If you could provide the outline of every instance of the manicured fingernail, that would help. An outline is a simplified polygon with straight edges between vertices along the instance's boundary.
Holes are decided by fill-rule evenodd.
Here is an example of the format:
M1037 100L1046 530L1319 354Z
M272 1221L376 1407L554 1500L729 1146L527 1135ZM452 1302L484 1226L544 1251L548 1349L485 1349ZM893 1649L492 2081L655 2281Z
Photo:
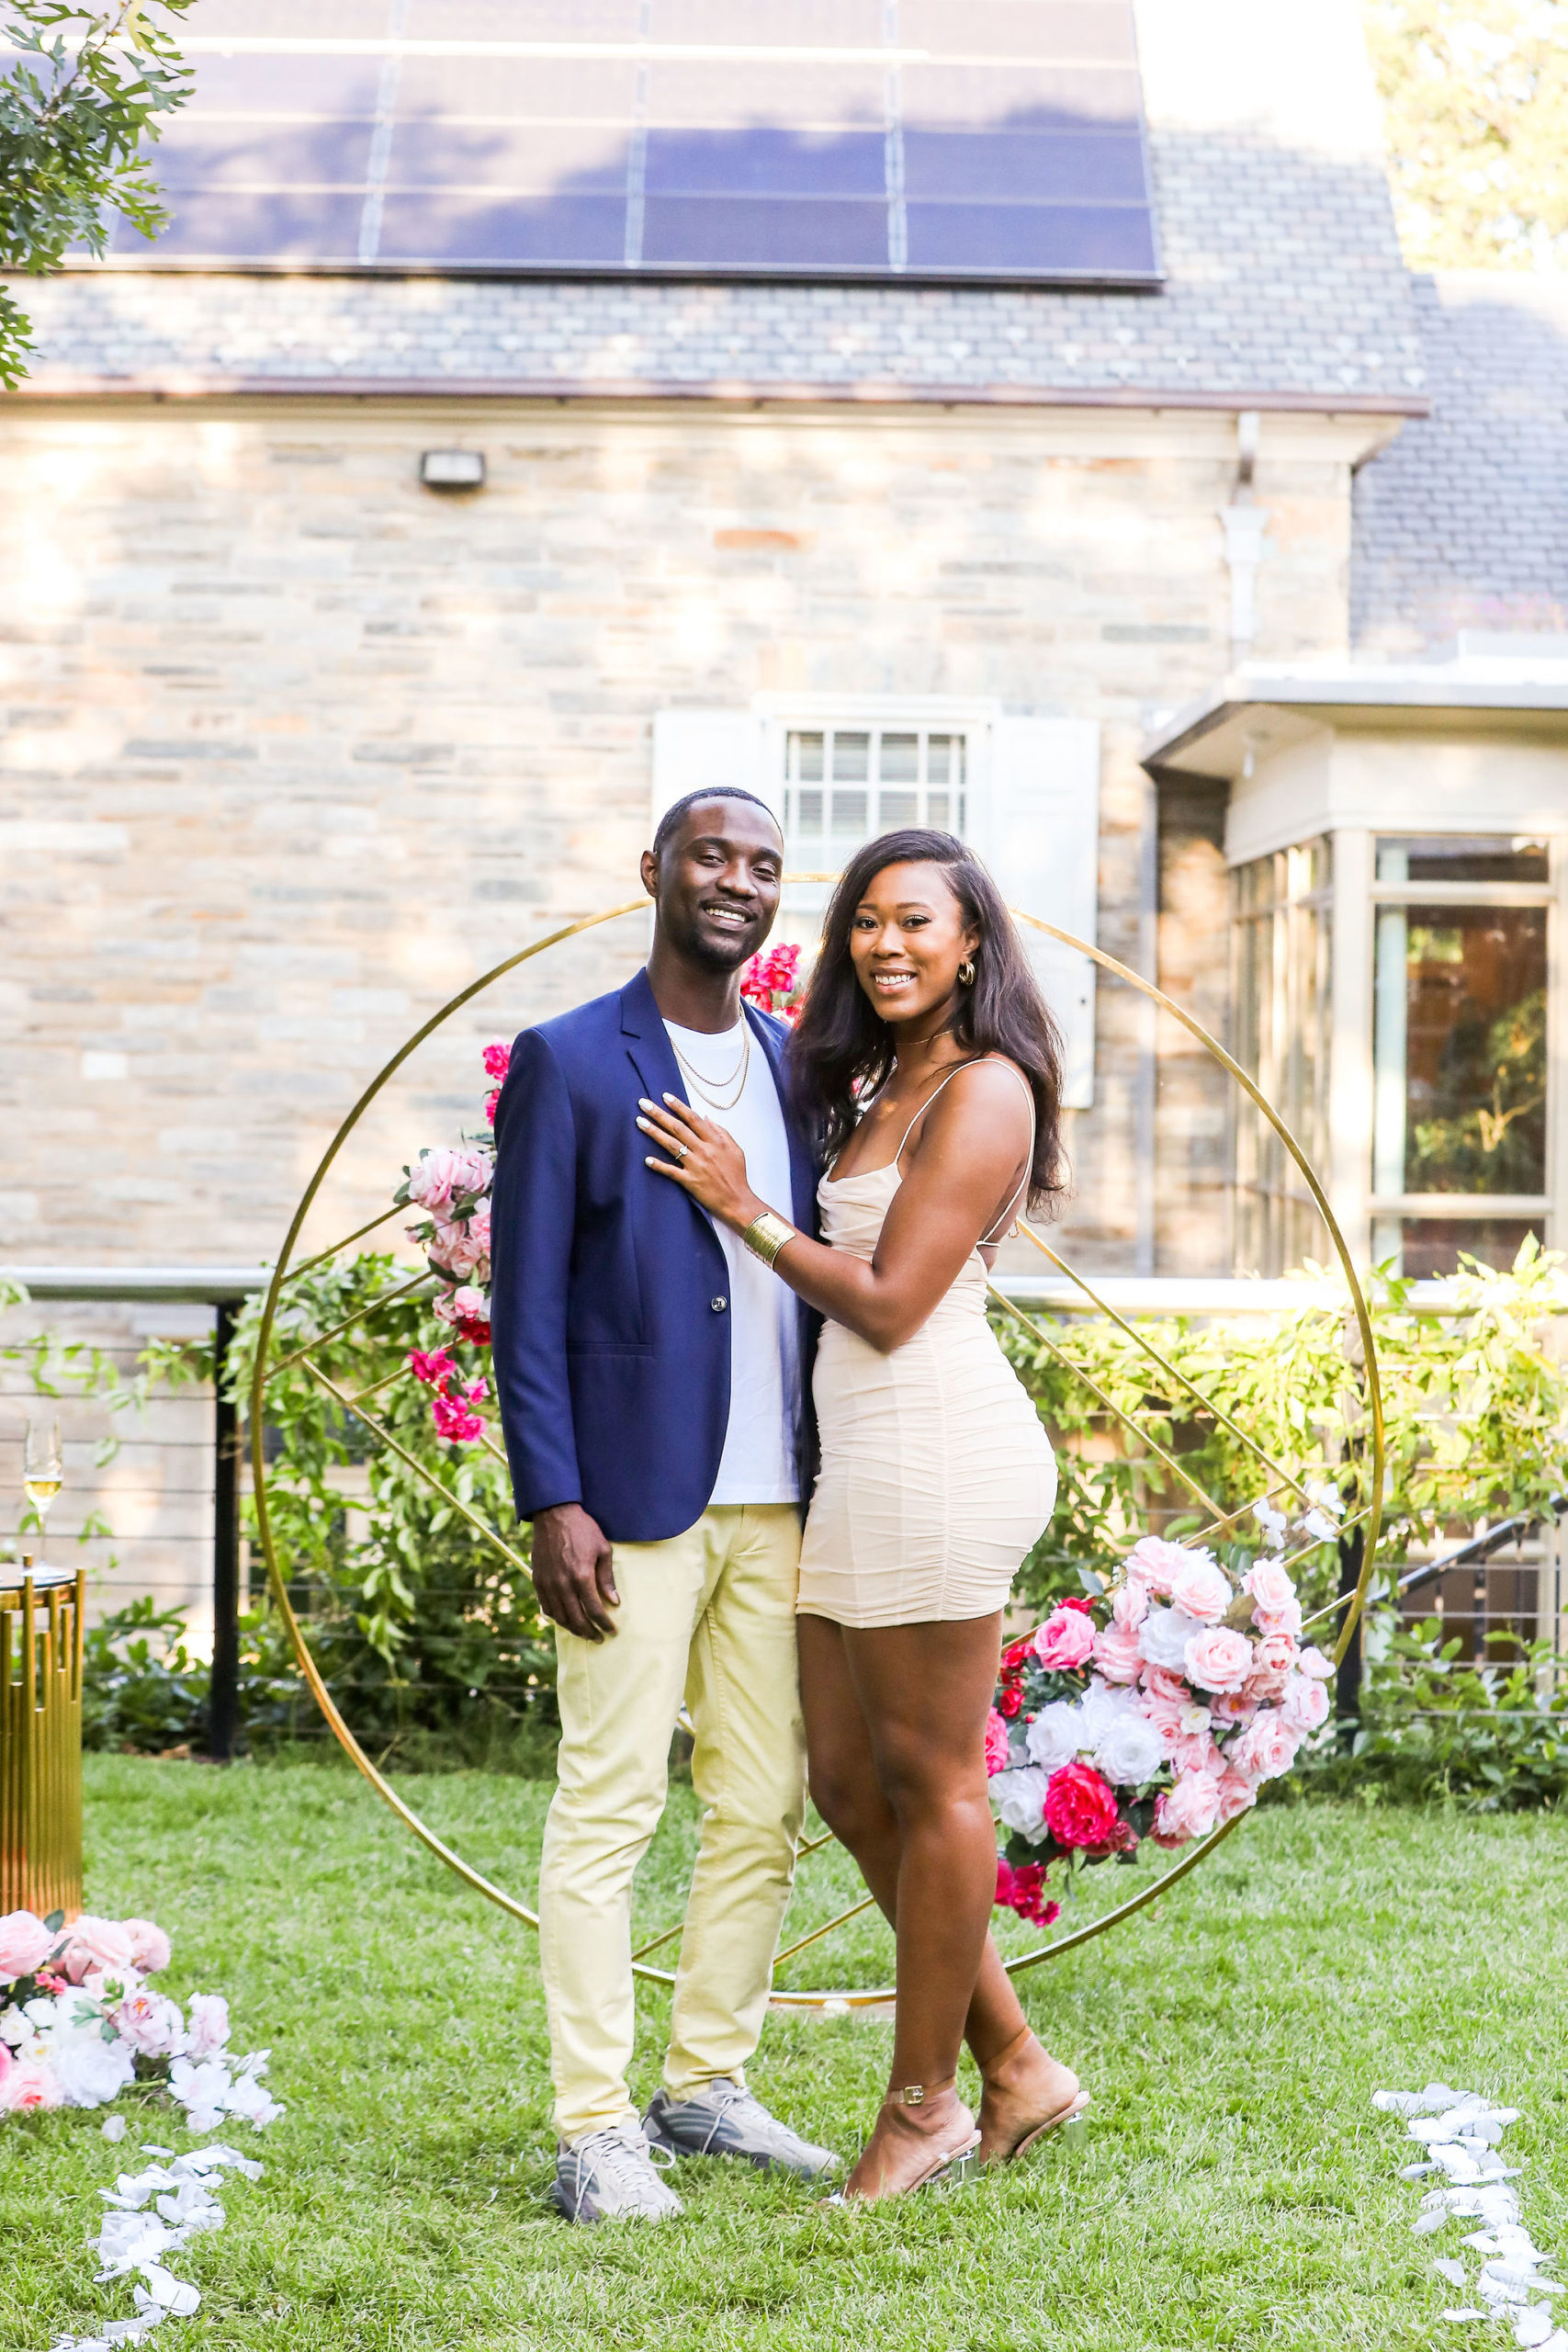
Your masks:
M639 1098L639 1108L646 1112L651 1111L656 1107L648 1098Z
M639 1117L636 1123L639 1128L645 1132L650 1132L649 1124L647 1119Z
M678 1098L672 1094L666 1092L663 1097L665 1103L671 1103L676 1102Z

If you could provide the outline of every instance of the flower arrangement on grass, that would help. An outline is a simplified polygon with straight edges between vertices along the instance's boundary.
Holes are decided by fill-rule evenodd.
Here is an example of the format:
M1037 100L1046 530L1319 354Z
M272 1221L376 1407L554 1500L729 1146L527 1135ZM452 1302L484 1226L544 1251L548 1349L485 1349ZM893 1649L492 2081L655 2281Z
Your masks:
M207 2132L227 2117L262 2128L283 2111L262 2083L269 2054L264 2051L239 2058L231 2049L228 2005L220 1995L195 1994L185 2009L149 1983L170 1962L170 1939L153 1922L135 1917L117 1922L84 1914L68 1927L60 1912L45 1918L21 1910L0 1918L0 2117L63 2107L101 2108L135 2082L161 2084L186 2111L189 2130Z
M1301 1742L1327 1720L1329 1661L1316 1648L1301 1646L1302 1613L1293 1581L1280 1558L1261 1555L1237 1576L1207 1550L1149 1536L1135 1544L1106 1589L1059 1601L1043 1625L1005 1650L986 1739L992 1806L1005 1837L998 1858L997 1901L1036 1925L1049 1925L1060 1905L1046 1899L1047 1873L1134 1853L1144 1837L1170 1850L1204 1837L1256 1803L1259 1786L1289 1770ZM1284 1515L1259 1505L1257 1512L1272 1551L1283 1544ZM1335 1533L1332 1522L1315 1510L1303 1524L1322 1541Z

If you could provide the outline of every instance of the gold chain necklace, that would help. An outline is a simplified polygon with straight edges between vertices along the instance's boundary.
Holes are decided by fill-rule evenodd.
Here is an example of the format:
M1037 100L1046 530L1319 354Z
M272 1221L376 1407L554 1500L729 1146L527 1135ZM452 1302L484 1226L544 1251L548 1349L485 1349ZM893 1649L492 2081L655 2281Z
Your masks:
M671 1041L678 1062L694 1093L713 1110L728 1110L736 1106L743 1093L749 1072L751 1046L751 1034L750 1024L743 1013L741 1024L743 1033L740 1057L736 1069L722 1078L706 1081L689 1061L672 1037ZM724 1100L722 1091L733 1083L735 1092ZM719 1091L710 1091L709 1087L716 1088Z

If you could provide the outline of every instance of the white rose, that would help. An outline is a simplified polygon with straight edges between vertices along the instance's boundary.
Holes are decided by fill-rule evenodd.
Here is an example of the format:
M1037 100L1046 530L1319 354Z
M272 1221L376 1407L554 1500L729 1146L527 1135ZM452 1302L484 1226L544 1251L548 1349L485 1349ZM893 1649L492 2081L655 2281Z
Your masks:
M1093 1678L1077 1707L1079 1748L1091 1752L1123 1717L1140 1713L1138 1694L1132 1689L1110 1686L1098 1675Z
M1057 1701L1042 1709L1028 1727L1026 1746L1030 1758L1048 1774L1077 1758L1085 1737L1079 1706L1068 1701Z
M1113 1786L1136 1787L1149 1781L1166 1759L1166 1744L1151 1721L1128 1710L1107 1731L1095 1750L1094 1765Z
M1201 1622L1182 1611L1166 1607L1152 1607L1138 1631L1140 1654L1147 1664L1185 1675L1186 1643L1204 1629Z
M51 2052L51 2064L68 2106L90 2109L109 2103L135 2077L132 2050L118 2038L106 2041L96 2027L80 2032L57 2034Z
M17 2048L31 2036L32 2028L20 2007L12 2006L0 2012L0 2040L13 2048Z
M991 1798L1003 1826L1037 1844L1044 1834L1043 1803L1050 1774L1034 1765L1009 1770L994 1777L990 1782Z

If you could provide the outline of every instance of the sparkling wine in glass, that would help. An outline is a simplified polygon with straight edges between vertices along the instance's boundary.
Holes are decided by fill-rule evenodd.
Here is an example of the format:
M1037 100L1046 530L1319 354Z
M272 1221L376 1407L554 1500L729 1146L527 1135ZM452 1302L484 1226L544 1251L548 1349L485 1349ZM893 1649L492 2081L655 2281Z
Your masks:
M41 1534L51 1507L62 1484L62 1458L59 1419L28 1419L25 1440L23 1487L26 1498L38 1519Z

